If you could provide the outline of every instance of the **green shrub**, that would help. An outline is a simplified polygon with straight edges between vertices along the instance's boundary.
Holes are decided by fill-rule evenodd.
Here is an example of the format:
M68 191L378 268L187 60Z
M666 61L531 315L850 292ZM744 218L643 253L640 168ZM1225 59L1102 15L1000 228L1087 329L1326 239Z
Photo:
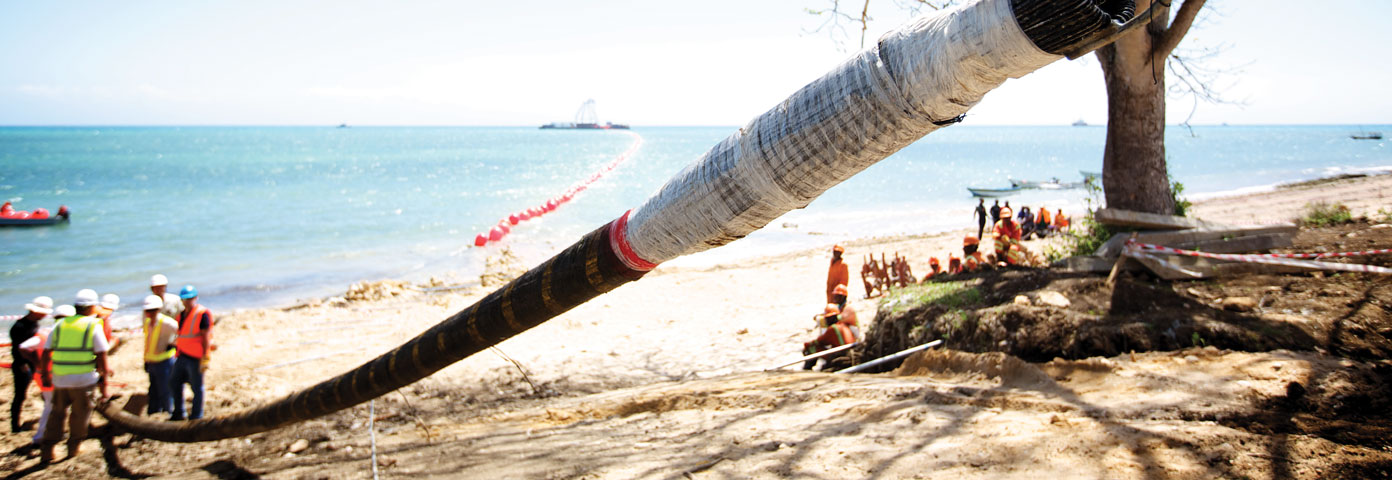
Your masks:
M897 314L925 305L940 305L950 309L958 309L965 306L975 305L982 300L982 293L975 287L970 286L964 281L949 281L947 282L933 282L908 286L904 288L892 290L881 302L881 310Z
M1171 194L1174 205L1174 215L1183 217L1186 216L1193 203L1181 195L1184 190L1184 185L1170 177L1171 183Z
M1297 221L1298 224L1309 226L1320 227L1343 224L1351 221L1352 217L1351 213L1347 206L1338 203L1332 204L1324 202L1319 202L1306 205L1304 214Z

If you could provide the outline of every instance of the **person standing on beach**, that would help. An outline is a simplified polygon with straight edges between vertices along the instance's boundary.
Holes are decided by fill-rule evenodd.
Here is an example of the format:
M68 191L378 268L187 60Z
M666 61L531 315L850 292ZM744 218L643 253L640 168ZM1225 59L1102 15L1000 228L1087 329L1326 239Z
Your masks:
M980 237L984 231L987 220L988 211L984 205L984 198L981 198L973 213L974 217L977 219L979 227L978 233L978 237Z
M111 316L116 309L119 308L120 302L119 295L109 293L102 296L99 304L94 313L102 324L102 330L111 351L114 351L120 342L119 339L113 338L111 322ZM114 372L107 372L110 375Z
M22 355L20 345L37 334L39 327L39 322L52 313L53 300L46 296L35 297L26 307L27 313L13 324L9 331L12 363L10 367L13 377L14 395L11 403L10 414L11 432L16 433L23 431L20 418L30 382L33 378L38 364L30 359Z
M42 328L33 336L19 345L20 353L35 366L34 381L39 384L43 405L38 425L31 441L32 447L36 449L41 447L44 433L47 428L48 419L51 415L53 403L53 385L44 381L45 376L51 380L51 364L48 371L38 367L42 365L42 359L52 327ZM59 320L75 315L75 309L70 305L62 305L53 310L55 319Z
M990 220L990 224L993 225L999 221L1000 214L1001 208L1000 202L997 198L989 211L991 217ZM980 235L977 236L980 238Z
M179 325L174 319L162 313L163 299L156 295L149 295L144 300L144 318L142 324L145 336L144 353L145 370L149 377L147 414L152 415L156 413L173 413L173 398L170 386L171 375L174 367L175 343L178 337Z
M49 337L41 361L42 382L54 385L53 408L42 438L41 463L52 462L55 445L63 438L63 422L68 419L69 427L67 446L67 458L79 455L81 441L85 440L93 404L92 396L94 389L99 389L101 402L109 397L106 378L108 345L93 314L99 303L96 292L90 289L78 291L75 300L76 314L62 319L56 324Z
M184 285L179 294L184 306L184 310L178 321L178 333L175 345L177 351L170 380L170 388L173 404L172 420L178 421L188 419L194 420L202 418L204 394L203 375L208 365L211 337L212 317L208 309L198 304L198 290L192 285ZM189 385L192 395L192 405L186 418L183 397L183 388L185 384Z
M156 274L151 277L150 284L150 289L153 295L160 296L163 302L163 306L160 312L165 315L171 318L179 318L183 310L183 306L180 298L176 295L167 291L168 280L166 276L162 274Z
M845 251L843 246L838 244L833 246L832 251L832 257L828 272L826 288L826 303L833 303L834 290L837 285L849 285L849 268L842 258Z

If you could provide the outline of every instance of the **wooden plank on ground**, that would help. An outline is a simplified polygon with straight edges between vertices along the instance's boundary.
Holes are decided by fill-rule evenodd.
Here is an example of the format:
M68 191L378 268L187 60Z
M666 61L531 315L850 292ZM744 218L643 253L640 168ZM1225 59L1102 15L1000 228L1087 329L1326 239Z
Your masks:
M1264 252L1278 248L1286 248L1293 245L1293 239L1290 235L1276 234L1246 236L1229 239L1217 239L1199 242L1177 244L1172 247L1177 248L1200 251L1210 253L1241 253Z
M1208 226L1220 225L1210 222L1191 218L1131 211L1111 208L1102 208L1095 212L1094 219L1100 223L1107 225L1131 227L1160 230L1180 230Z
M1076 256L1062 259L1054 262L1051 266L1065 272L1101 273L1110 271L1114 263L1114 259L1109 259L1097 256Z
M1138 232L1136 239L1139 242L1192 250L1197 249L1217 253L1238 253L1289 247L1293 244L1293 238L1299 228L1292 224L1275 224L1269 225L1235 226L1208 226L1176 231L1154 231ZM1130 233L1118 233L1102 245L1094 255L1105 258L1114 258L1119 255ZM1259 237L1272 236L1270 240L1249 240L1247 244L1235 243L1225 246L1224 243L1248 237Z
M1159 256L1164 262L1157 261L1149 258L1135 258L1142 264L1162 279L1171 280L1214 278L1245 274L1265 273L1270 274L1296 273L1309 271L1309 269L1294 266L1252 263L1232 262L1207 258L1165 255Z

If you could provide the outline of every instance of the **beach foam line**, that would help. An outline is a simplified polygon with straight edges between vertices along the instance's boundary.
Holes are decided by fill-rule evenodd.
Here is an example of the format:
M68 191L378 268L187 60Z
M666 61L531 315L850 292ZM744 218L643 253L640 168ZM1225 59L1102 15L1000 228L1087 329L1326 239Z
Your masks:
M1341 175L1352 174L1379 175L1392 174L1392 165L1384 166L1360 167L1324 167L1321 174L1312 177L1288 180L1268 184L1211 192L1198 193L1187 196L1191 201L1204 201L1226 197L1234 197L1271 192L1285 186L1322 179L1332 179Z

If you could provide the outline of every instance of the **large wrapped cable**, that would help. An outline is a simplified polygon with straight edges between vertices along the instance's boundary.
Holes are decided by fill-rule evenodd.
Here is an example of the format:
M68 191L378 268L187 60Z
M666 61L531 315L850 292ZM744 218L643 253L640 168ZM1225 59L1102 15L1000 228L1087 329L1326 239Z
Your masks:
M982 0L917 20L883 36L875 47L860 53L748 124L673 178L641 206L589 234L553 258L397 348L346 373L264 405L220 417L183 422L157 422L130 415L109 404L99 410L118 427L147 438L179 442L209 441L258 433L346 409L415 382L451 364L520 333L636 278L665 260L726 244L755 230L791 209L801 208L828 189L927 134L950 123L1008 78L1020 77L1061 57L1057 53L1076 46L1068 39L1086 39L1112 24L1116 15L1129 15L1129 3L1116 0ZM1016 21L1016 11L1026 15L1027 22Z

